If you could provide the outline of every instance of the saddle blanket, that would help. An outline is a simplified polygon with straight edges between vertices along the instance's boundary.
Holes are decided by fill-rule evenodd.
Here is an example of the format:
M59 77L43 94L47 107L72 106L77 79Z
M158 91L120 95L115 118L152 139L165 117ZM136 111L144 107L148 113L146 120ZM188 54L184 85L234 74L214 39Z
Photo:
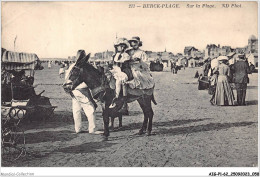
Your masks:
M151 95L153 94L154 86L153 88L145 89L141 89L135 88L133 89L128 86L127 87L127 93L135 96L140 96L145 94L146 95ZM110 88L114 90L115 90L115 82L116 82L115 78L111 77L109 83Z

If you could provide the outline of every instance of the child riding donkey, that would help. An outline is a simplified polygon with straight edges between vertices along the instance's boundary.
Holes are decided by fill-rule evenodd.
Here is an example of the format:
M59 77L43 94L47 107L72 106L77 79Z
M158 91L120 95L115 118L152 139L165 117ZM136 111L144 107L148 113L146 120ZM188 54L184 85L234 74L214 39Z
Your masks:
M125 102L124 105L126 104L127 94L127 87L126 83L128 80L132 80L133 78L131 71L130 64L130 56L125 52L126 50L129 46L129 44L126 38L119 38L115 43L114 45L115 49L115 53L113 56L113 69L109 71L112 73L112 74L115 80L115 97L113 100L111 106L110 104L110 108L114 108L116 106L116 102L120 96L121 88L123 92L123 101Z
M124 103L121 109L122 110L126 109L127 105L127 86L131 89L150 89L154 87L154 81L151 75L149 70L149 66L143 61L147 61L147 56L145 52L139 48L143 45L139 37L134 37L128 41L124 38L119 38L115 44L115 54L113 58L113 68L111 71L116 81L116 95L110 107L110 108L114 108L116 106L116 102L120 94L121 88L123 88L123 99ZM129 42L132 48L128 48Z

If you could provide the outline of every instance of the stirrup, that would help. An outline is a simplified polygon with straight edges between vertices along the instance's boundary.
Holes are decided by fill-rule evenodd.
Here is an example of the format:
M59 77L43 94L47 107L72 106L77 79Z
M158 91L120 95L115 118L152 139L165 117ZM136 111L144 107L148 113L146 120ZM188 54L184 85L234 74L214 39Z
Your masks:
M114 98L112 101L111 106L110 104L109 108L113 108L117 106L116 105L115 100L116 102L117 98Z
M128 81L126 81L125 84L133 84L134 83L134 79Z
M113 103L108 107L111 109L116 107L116 105L117 104Z

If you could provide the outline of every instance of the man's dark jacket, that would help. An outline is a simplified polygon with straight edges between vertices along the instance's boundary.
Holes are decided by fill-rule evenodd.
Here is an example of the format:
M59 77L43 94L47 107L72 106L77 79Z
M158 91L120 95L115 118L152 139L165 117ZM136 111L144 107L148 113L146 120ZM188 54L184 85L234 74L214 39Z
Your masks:
M236 62L233 67L234 69L234 83L247 83L248 81L248 73L250 72L249 68L248 63L244 62L246 61L240 60Z

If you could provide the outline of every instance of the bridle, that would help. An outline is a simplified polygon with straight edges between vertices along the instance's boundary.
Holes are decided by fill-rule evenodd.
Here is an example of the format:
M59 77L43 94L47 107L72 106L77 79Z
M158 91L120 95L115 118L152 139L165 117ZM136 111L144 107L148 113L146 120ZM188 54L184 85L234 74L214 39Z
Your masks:
M80 76L83 71L83 69L75 65L74 65L69 72L66 78L65 77L65 81L63 85L62 85L65 91L65 92L69 93L72 97L74 97L72 91L77 87L73 85L73 81L74 83L76 79L77 80L79 80ZM68 81L72 74L75 70L75 69L79 70L79 74L78 78L77 78L74 80L69 82ZM79 82L78 86L80 84Z
M83 82L84 81L80 81L80 76L81 76L83 72L83 68L78 66L74 65L69 72L66 78L65 79L65 83L64 81L63 87L65 91L65 92L69 93L72 97L73 98L74 96L72 92L77 86ZM103 102L103 98L106 93L106 89L105 89L107 86L107 79L104 73L102 71L101 85L92 89L92 93L98 93L104 91L104 92L94 99L101 100L99 101ZM78 78L76 78L73 80L71 80L69 79L75 70L78 70ZM78 80L78 84L72 84L77 82ZM68 82L69 81L71 82ZM94 98L94 95L93 96Z

